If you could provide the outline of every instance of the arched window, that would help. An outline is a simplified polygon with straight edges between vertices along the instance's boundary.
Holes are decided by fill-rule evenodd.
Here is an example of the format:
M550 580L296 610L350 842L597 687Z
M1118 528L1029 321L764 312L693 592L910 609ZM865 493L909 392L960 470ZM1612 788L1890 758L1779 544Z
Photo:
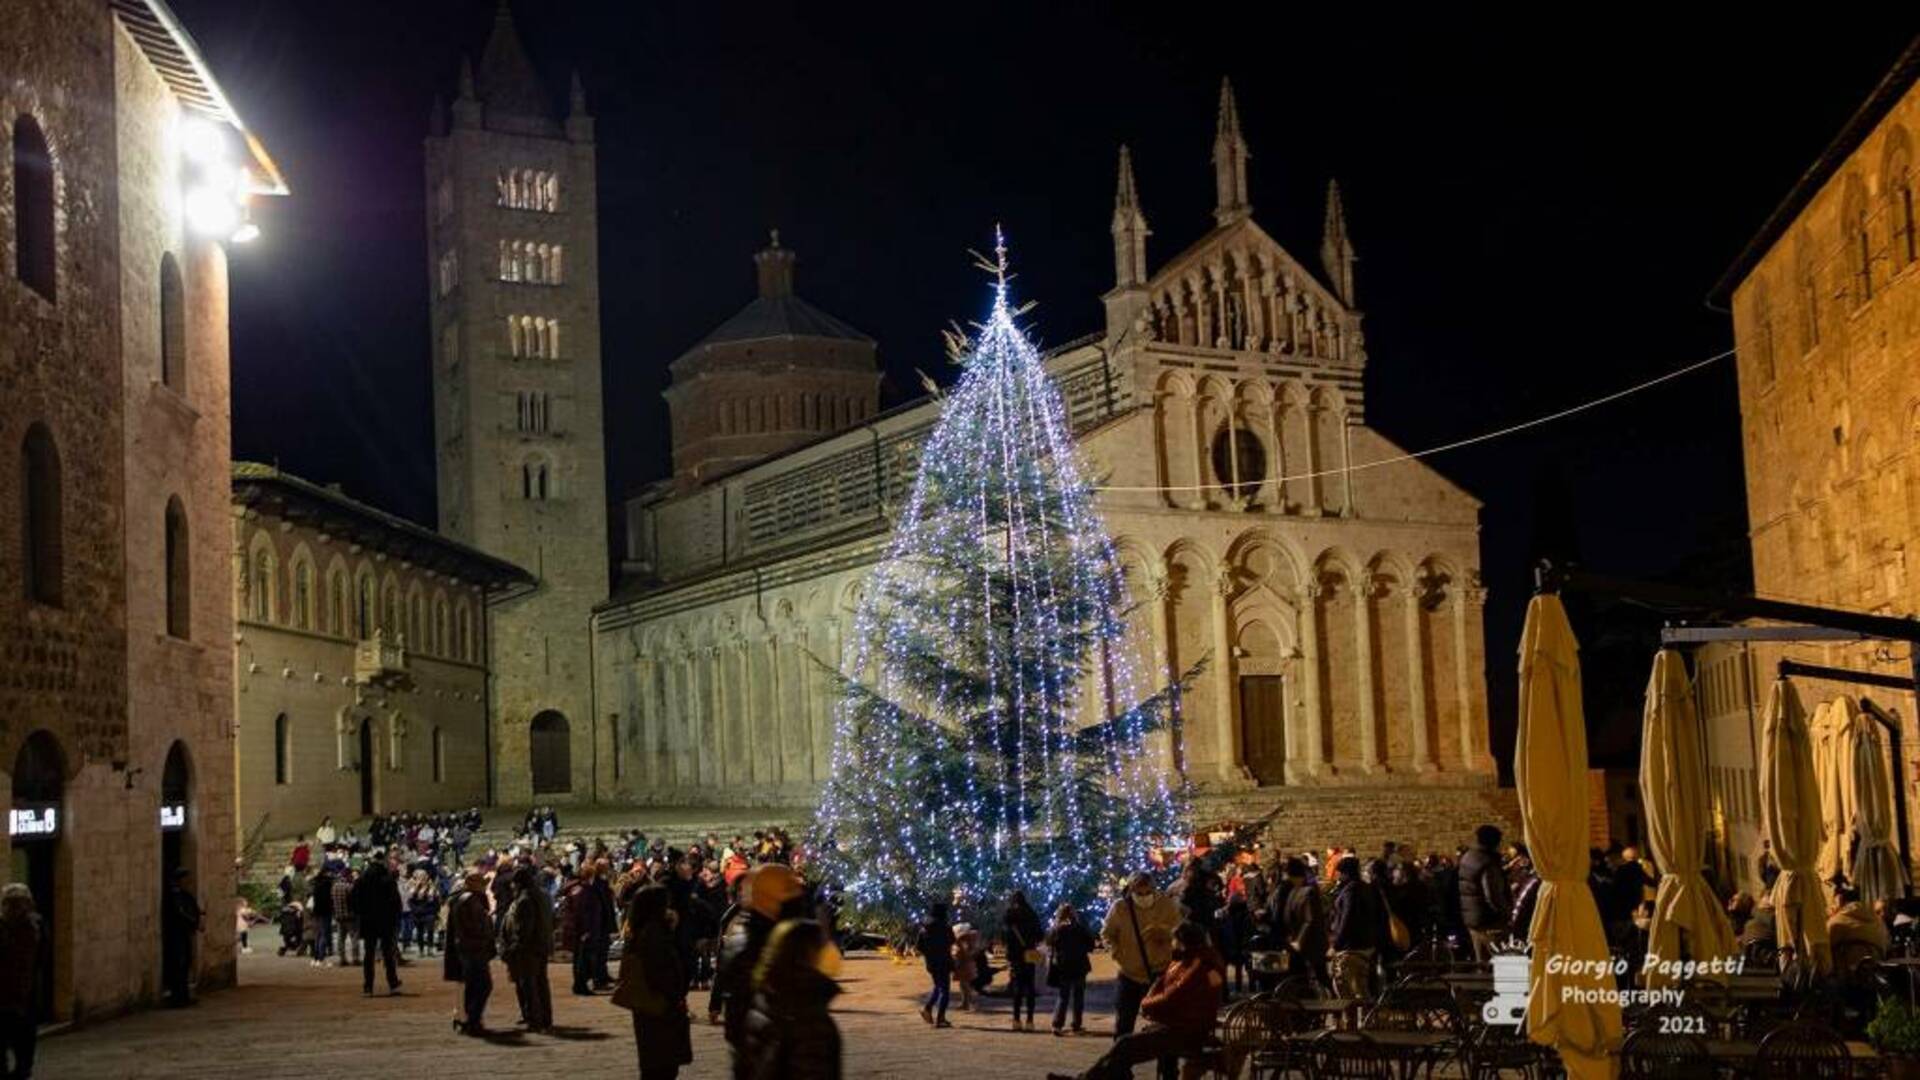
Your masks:
M161 378L163 385L184 393L187 344L184 285L177 261L171 253L163 254L160 269Z
M525 330L523 317L509 315L506 320L510 355L516 358L520 358L526 356Z
M1215 437L1211 457L1217 483L1230 494L1239 498L1250 498L1258 492L1259 486L1266 476L1266 453L1258 437L1244 428L1236 427L1231 430L1223 429Z
M292 622L298 629L315 630L313 604L314 571L311 563L302 557L294 564L292 586Z
M1851 267L1853 304L1862 305L1871 300L1873 293L1873 280L1870 223L1863 186L1858 176L1849 177L1842 199L1842 228L1844 232L1847 258Z
M409 596L407 642L408 647L418 649L426 643L426 627L424 609L424 600L420 594L416 593Z
M273 555L267 548L263 547L255 551L251 564L251 575L249 587L252 617L256 621L265 622L273 620L275 609L274 587L276 574Z
M290 781L291 738L290 722L287 714L281 713L276 716L274 724L274 751L275 785L287 785Z
M1775 380L1772 311L1765 280L1755 281L1752 296L1752 319L1751 330L1756 372L1761 386L1770 385Z
M401 632L399 592L396 585L389 583L383 591L380 613L380 627L389 638Z
M467 603L461 602L457 615L455 653L458 659L470 662L474 659L471 616L471 608Z
M432 732L431 744L432 778L435 783L443 783L445 779L445 751L444 732L439 726L435 726Z
M563 246L557 244L552 246L549 252L546 276L548 283L556 285L562 284L564 279L563 268Z
M1883 174L1883 190L1891 223L1893 263L1896 269L1904 268L1920 257L1920 241L1915 232L1914 184L1910 142L1905 127L1895 126L1888 136L1886 158Z
M35 423L28 429L23 443L21 488L22 556L25 595L29 601L56 607L63 603L63 545L61 469L58 451L45 425Z
M449 611L446 599L437 597L434 606L434 625L431 645L433 654L446 655L449 644Z
M1799 319L1799 344L1803 353L1811 350L1820 344L1820 309L1812 242L1804 229L1796 238L1794 255L1795 263L1795 290L1798 295Z
M377 587L370 573L364 573L359 579L356 594L355 629L360 639L371 639L375 628Z
M176 496L170 498L165 509L164 531L165 589L165 613L167 633L174 638L186 639L190 638L190 550L187 517L180 499Z
M534 456L523 463L522 472L523 499L535 501L545 501L551 496L553 487L550 466L546 459Z
M18 279L50 301L56 299L55 185L52 158L43 132L34 118L22 115L15 121L12 147L16 272Z
M325 629L337 636L346 637L349 631L347 618L346 587L344 574L335 569L330 575L328 587L327 615L328 624Z

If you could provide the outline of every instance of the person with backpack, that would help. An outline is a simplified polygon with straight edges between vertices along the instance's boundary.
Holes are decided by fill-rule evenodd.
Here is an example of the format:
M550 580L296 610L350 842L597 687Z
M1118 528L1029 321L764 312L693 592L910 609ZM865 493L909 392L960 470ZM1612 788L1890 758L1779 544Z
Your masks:
M1151 876L1140 871L1132 876L1120 901L1112 906L1103 924L1100 935L1119 968L1115 1012L1115 1035L1124 1036L1134 1031L1142 1000L1171 960L1174 928L1182 921L1178 905L1155 889Z

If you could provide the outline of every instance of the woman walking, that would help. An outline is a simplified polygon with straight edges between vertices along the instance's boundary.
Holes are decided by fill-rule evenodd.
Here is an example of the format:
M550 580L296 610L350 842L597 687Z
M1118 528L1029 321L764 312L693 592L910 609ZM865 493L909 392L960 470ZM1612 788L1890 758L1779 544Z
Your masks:
M821 924L812 920L794 919L781 923L774 931L754 973L755 999L747 1020L745 1043L749 1080L837 1080L841 1075L841 1048L839 1032L829 1013L830 1000L840 992L836 981L842 956Z
M689 976L676 944L667 890L658 885L648 885L635 892L627 913L618 981L612 996L613 1004L632 1011L641 1080L675 1080L681 1066L693 1061L686 1001Z
M1039 947L1044 935L1040 920L1021 890L1010 893L1003 919L1003 943L1008 959L1013 998L1013 1026L1015 1030L1022 1030L1022 1006L1025 1006L1024 1031L1035 1031L1033 1016L1037 1001L1036 966L1040 959Z
M1057 991L1057 1001L1052 1017L1052 1031L1055 1036L1062 1036L1070 1006L1072 1013L1071 1033L1076 1036L1084 1034L1083 1024L1086 981L1091 969L1090 957L1095 945L1093 934L1078 917L1071 905L1061 904L1045 939L1051 954L1047 983Z

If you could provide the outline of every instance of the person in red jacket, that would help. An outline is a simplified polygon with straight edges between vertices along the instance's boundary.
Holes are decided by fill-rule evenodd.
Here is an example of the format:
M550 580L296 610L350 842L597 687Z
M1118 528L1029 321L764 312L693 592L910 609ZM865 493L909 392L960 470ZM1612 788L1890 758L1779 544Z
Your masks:
M1181 923L1174 931L1173 960L1141 1002L1141 1014L1150 1022L1142 1029L1122 1036L1077 1080L1128 1080L1136 1063L1159 1059L1161 1076L1172 1075L1180 1057L1198 1054L1212 1035L1225 981L1224 965L1203 927L1190 921ZM1071 1080L1062 1074L1049 1074L1049 1080Z

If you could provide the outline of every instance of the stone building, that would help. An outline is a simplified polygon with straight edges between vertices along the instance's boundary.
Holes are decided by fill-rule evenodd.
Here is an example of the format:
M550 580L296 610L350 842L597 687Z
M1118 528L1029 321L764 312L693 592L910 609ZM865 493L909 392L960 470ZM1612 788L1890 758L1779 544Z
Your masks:
M577 77L563 120L521 46L509 9L502 3L477 71L463 62L458 95L426 141L431 313L440 532L533 573L538 585L495 608L492 638L495 797L501 802L560 801L591 790L590 611L609 594L598 304L594 130Z
M490 803L487 608L533 583L527 572L419 526L267 465L235 463L232 492L236 824L240 837L310 832L325 815L344 823L376 813L454 809Z
M1212 663L1186 696L1180 737L1164 751L1223 813L1295 799L1314 811L1290 816L1290 842L1347 843L1376 836L1391 817L1420 843L1456 843L1477 822L1502 813L1487 736L1476 501L1414 460L1369 468L1401 451L1364 422L1366 347L1354 288L1354 254L1337 188L1330 187L1319 264L1299 262L1256 223L1247 198L1247 149L1231 89L1223 86L1214 145L1216 226L1173 258L1150 270L1145 211L1123 148L1112 225L1116 274L1103 330L1048 355L1092 473L1110 479L1100 503L1123 555L1138 607L1141 668L1166 679L1207 657ZM840 664L863 579L887 543L889 509L910 490L919 448L937 418L937 403L925 400L875 415L813 411L818 367L781 375L790 339L767 340L753 393L774 402L765 416L805 420L770 443L716 449L707 371L683 358L674 370L676 476L628 503L625 580L595 618L598 786L604 796L658 803L809 804L828 769L835 687L821 663ZM768 456L730 471L687 469L687 462L738 460L762 449Z
M50 1018L105 1015L152 1000L160 989L160 884L172 868L186 868L210 912L194 971L202 988L233 981L233 829L231 640L226 477L229 448L228 281L224 242L249 238L244 202L252 194L285 192L272 162L241 123L178 20L161 0L16 0L0 37L0 116L10 148L0 169L0 381L8 407L0 415L0 507L0 730L0 767L10 806L5 877L31 886L50 927L54 958L42 995Z
M1915 141L1920 135L1920 40L1916 40L1766 221L1714 290L1713 302L1731 310L1736 348L1754 579L1760 595L1880 614L1911 615L1920 609L1920 578L1908 565L1920 548L1920 235L1916 234L1920 176L1915 167ZM1783 653L1805 661L1908 676L1907 647L1869 643L1753 648L1746 688L1763 706L1774 663ZM1745 735L1737 730L1715 734L1713 765L1739 761L1729 804L1745 805L1756 779L1740 754ZM1865 691L1903 718L1908 746L1916 745L1913 695ZM1858 686L1815 683L1802 687L1807 706L1840 694L1861 694ZM1715 707L1731 714L1744 713L1749 701L1736 695ZM1703 651L1702 665L1719 662L1731 648Z
M874 340L799 298L794 291L795 252L780 246L776 230L768 247L755 255L759 296L672 363L673 380L665 395L670 407L675 483L680 490L693 490L703 482L867 419L878 411L879 380Z

